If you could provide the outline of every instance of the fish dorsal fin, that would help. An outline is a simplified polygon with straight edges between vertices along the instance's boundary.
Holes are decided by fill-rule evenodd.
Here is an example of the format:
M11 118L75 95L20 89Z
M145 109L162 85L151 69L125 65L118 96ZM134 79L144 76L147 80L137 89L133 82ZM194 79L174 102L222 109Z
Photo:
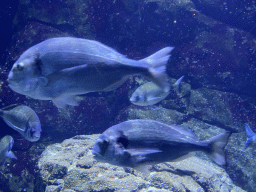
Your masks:
M184 77L185 76L183 76L179 78L172 86L175 91L179 93L180 93L180 84Z
M173 124L171 125L173 129L179 132L192 138L197 139L193 131L187 127L182 125L178 126L177 126Z
M13 109L16 108L16 107L22 105L20 104L14 104L7 106L1 109L1 110L8 111Z

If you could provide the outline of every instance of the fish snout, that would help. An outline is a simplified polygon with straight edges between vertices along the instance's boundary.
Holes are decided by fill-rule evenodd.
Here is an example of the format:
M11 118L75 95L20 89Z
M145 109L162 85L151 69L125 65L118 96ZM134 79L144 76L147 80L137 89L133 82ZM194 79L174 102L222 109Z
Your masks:
M11 72L8 74L7 81L9 84L13 84L15 82L14 77L12 72Z
M96 144L95 144L92 149L92 154L95 156L99 156L100 154L100 149L98 145Z

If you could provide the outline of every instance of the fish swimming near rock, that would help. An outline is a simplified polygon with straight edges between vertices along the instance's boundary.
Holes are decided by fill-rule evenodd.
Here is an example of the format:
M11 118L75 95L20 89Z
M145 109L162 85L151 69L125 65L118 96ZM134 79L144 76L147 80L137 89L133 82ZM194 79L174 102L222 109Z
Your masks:
M252 130L248 124L245 124L247 136L247 140L245 145L245 149L249 147L250 146L252 142L256 142L256 135Z
M231 132L226 132L200 142L191 131L185 130L180 126L176 125L169 125L153 120L129 120L113 126L102 133L96 141L92 149L92 153L95 159L101 162L103 162L124 167L130 167L141 170L141 167L145 165L152 165L165 162L182 160L191 152L198 151L202 151L208 154L214 162L220 165L225 165L226 163L224 152L224 148L226 145L231 134Z
M139 74L144 76L158 85L167 93L170 89L166 72L166 65L173 47L166 47L146 58L141 60L133 60L127 58L113 49L96 41L78 38L68 37L59 37L46 40L26 50L14 64L8 76L7 80L11 89L16 92L30 97L35 99L44 100L52 100L55 105L59 108L63 108L67 105L77 106L79 104L75 97L91 92L106 91L110 91L117 88L126 81L129 76Z
M17 158L11 150L14 143L14 141L12 137L8 135L4 137L0 140L0 163L4 164L7 157L17 159Z
M34 110L27 106L18 104L14 104L0 109L0 115L7 124L9 126L20 133L23 137L29 141L33 142L38 141L41 135L41 126L40 121L37 115Z
M152 82L148 82L142 85L135 90L130 99L131 103L136 104L134 105L145 106L152 105L156 104L166 98L170 93L170 91L168 92L166 92L160 87L153 82L151 81ZM180 83L184 77L183 75L181 78L180 78L171 86L173 90L178 91Z

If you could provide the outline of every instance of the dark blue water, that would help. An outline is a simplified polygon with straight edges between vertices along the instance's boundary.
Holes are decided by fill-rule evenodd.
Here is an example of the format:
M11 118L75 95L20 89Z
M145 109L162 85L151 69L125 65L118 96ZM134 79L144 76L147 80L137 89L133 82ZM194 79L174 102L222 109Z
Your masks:
M45 145L63 141L76 135L101 133L112 125L125 121L128 117L128 111L132 106L129 100L130 95L140 83L136 79L141 77L137 76L130 79L115 91L102 93L89 93L79 106L74 108L68 108L68 113L62 113L49 101L40 101L27 98L10 90L6 81L9 72L13 64L26 49L48 38L62 36L72 36L97 40L113 48L132 59L142 59L166 46L175 46L167 66L167 72L170 77L177 79L184 75L184 82L190 86L189 93L184 96L183 100L177 100L175 93L160 104L165 108L175 110L183 114L183 118L175 119L178 124L186 123L192 118L217 127L223 130L230 130L239 135L233 140L244 138L245 131L242 124L247 123L256 131L256 111L255 107L256 81L256 1L248 1L230 0L220 3L199 0L183 1L161 1L127 0L84 1L79 6L65 1L25 1L11 0L0 2L0 61L1 71L0 76L2 83L0 95L1 102L0 108L16 103L26 104L37 112L42 124L43 130L40 144ZM20 176L25 166L36 179L32 182L36 183L40 181L36 168L37 159L31 162L31 167L26 164L31 159L28 151L35 145L26 141L17 132L10 128L0 118L0 138L6 135L12 135L16 141L13 149L21 160L9 165L6 172L11 172L15 175ZM239 150L236 142L235 151L227 149L226 154L233 158L225 169L236 185L248 191L252 191L254 186L246 180L253 180L256 176L256 172L249 177L243 172L243 168L254 169L253 160L250 153ZM10 191L9 180L1 176L0 191ZM22 191L26 191L27 187L24 183ZM239 166L247 161L249 165ZM213 109L213 113L208 112L207 109ZM235 158L244 155L244 159ZM40 187L34 191L43 191ZM244 144L246 140L238 142ZM38 151L37 158L41 155ZM236 163L234 159L240 159Z

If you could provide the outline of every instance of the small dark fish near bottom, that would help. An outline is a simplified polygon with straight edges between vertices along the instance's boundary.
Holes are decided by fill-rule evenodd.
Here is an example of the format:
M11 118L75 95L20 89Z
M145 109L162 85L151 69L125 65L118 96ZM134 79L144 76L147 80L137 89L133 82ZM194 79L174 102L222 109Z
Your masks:
M182 160L190 153L196 151L202 151L208 154L214 162L215 162L219 165L225 165L226 163L224 152L225 147L232 132L226 132L200 142L191 131L183 129L182 126L174 125L169 125L153 120L129 120L113 126L109 128L99 136L94 145L92 151L96 160L124 167L130 167L141 170L141 167L145 165L152 165L165 162L176 161Z

